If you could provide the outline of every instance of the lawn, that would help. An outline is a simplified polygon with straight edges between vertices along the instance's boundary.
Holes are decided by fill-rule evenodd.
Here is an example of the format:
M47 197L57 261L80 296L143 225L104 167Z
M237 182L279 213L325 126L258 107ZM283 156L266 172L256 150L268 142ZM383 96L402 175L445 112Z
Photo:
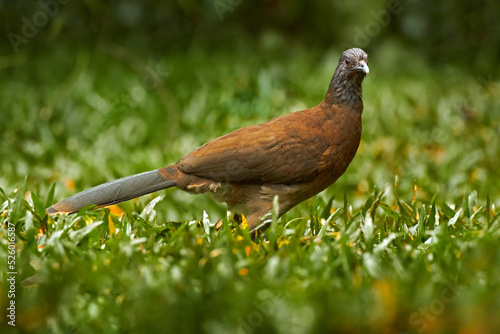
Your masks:
M173 333L489 333L500 332L500 219L496 209L500 204L500 121L500 86L491 74L472 74L458 68L425 64L388 46L370 57L370 74L364 81L363 141L352 164L336 184L272 222L272 228L254 240L211 196L195 196L171 189L105 209L48 218L43 209L65 197L105 181L169 165L210 139L246 125L260 123L285 113L310 107L322 101L341 51L334 47L327 51L294 44L287 54L266 44L240 45L225 51L210 51L197 48L174 49L164 54L149 54L101 41L90 49L70 43L55 45L27 58L20 57L2 71L7 80L0 81L0 156L0 256L6 262L0 266L1 332L74 333L168 332ZM15 328L8 325L7 308L15 300ZM6 266L10 249L15 248L14 269ZM15 226L15 246L8 245ZM15 270L15 286L7 280ZM7 297L12 288L16 298Z

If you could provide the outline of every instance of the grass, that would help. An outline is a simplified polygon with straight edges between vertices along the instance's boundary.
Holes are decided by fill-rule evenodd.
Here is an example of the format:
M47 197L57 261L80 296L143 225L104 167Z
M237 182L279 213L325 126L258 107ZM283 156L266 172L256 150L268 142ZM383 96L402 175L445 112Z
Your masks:
M470 333L499 331L500 221L497 211L500 191L497 167L500 162L498 84L451 68L431 71L425 64L410 68L372 56L364 90L363 142L347 173L334 186L286 214L254 242L246 229L238 227L223 207L207 196L192 196L172 189L107 209L67 216L47 217L43 208L73 193L105 181L168 165L207 140L245 125L261 122L284 113L315 105L322 99L338 58L338 50L324 53L297 46L284 63L276 50L238 48L230 53L206 53L199 50L170 51L165 55L138 56L131 51L99 43L95 50L60 45L29 59L24 65L5 69L4 74L17 80L0 83L1 115L0 201L2 205L0 258L8 258L8 222L16 225L16 330L37 333L111 333L124 332L289 333L356 332L377 333ZM0 288L2 313L7 309L7 272L2 264ZM2 314L2 332L14 331Z

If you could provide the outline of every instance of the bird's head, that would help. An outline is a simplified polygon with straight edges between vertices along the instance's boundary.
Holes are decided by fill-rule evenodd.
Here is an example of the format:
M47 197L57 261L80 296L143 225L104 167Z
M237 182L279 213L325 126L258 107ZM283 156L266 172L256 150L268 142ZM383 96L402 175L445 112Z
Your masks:
M368 60L368 56L365 51L359 48L352 48L343 52L342 56L340 58L338 68L344 75L350 78L358 77L363 78L369 73Z
M338 104L347 105L357 109L358 110L362 110L362 90L361 85L364 78L369 73L368 60L368 55L362 49L356 48L352 48L343 52L339 60L338 65L331 82L329 89L325 98L325 102L329 104Z

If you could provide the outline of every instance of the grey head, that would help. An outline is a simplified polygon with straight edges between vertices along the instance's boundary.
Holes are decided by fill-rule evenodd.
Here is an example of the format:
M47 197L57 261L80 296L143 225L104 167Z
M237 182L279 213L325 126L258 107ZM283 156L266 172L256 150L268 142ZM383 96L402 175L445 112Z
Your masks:
M368 56L366 52L359 48L352 48L343 52L341 56L324 101L337 105L345 105L360 111L362 111L362 90L361 85L364 78L369 73L368 60Z

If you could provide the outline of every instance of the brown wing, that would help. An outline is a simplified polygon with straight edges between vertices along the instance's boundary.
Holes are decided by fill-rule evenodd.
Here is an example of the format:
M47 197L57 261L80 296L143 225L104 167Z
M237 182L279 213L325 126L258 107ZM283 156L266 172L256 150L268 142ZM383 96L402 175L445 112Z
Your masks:
M265 123L243 128L213 140L200 147L185 157L179 160L176 167L182 172L223 182L266 183L294 183L307 181L313 179L319 172L322 164L322 156L328 149L329 145L322 135L323 117L308 117L315 113L314 108L285 115Z

